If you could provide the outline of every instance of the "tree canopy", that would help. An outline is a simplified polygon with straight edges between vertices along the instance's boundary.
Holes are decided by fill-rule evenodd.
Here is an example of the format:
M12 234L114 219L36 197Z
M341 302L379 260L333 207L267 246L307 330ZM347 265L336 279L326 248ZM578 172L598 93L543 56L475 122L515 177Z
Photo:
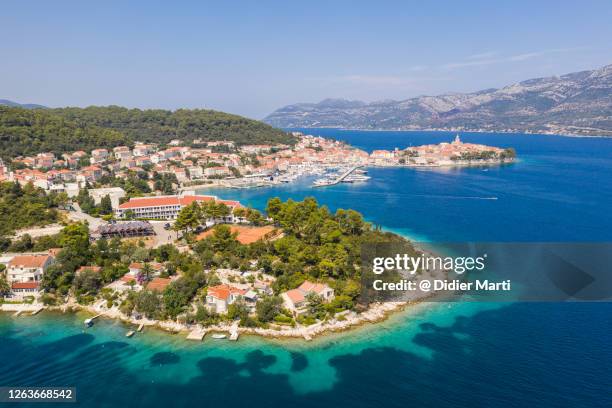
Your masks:
M193 109L195 110L181 109L174 111L129 109L117 106L76 108L38 109L25 109L17 107L0 106L0 156L7 159L20 155L27 155L49 151L57 154L77 150L89 151L96 148L109 148L120 145L130 145L137 141L165 144L174 139L184 140L189 143L196 139L207 141L225 140L234 141L237 145L273 143L293 144L296 140L290 134L258 121L239 116L211 110Z

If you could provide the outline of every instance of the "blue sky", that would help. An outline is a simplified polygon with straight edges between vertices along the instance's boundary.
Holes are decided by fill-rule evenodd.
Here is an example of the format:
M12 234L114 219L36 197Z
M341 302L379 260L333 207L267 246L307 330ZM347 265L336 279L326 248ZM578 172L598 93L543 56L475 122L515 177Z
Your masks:
M68 2L30 1L4 2L0 14L0 98L52 106L122 105L130 107L170 109L204 107L260 118L281 106L297 102L316 102L329 96L363 100L402 99L420 95L470 91L503 86L520 80L595 68L612 63L612 1L383 1L257 1Z

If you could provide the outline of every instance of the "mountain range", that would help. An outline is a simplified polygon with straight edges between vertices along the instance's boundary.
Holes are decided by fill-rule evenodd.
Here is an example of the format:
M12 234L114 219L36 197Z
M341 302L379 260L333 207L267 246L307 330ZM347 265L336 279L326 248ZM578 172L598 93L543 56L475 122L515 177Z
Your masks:
M46 107L42 105L34 104L21 104L10 100L4 99L0 99L0 105L5 106L16 107L20 107L26 109L45 109Z
M329 127L354 129L407 130L496 131L546 133L558 134L612 136L612 64L599 69L543 78L531 79L497 89L488 89L470 93L450 93L437 96L421 96L398 101L390 100L369 103L342 99L327 99L317 103L300 103L286 106L275 111L265 118L264 122L276 127L287 128Z

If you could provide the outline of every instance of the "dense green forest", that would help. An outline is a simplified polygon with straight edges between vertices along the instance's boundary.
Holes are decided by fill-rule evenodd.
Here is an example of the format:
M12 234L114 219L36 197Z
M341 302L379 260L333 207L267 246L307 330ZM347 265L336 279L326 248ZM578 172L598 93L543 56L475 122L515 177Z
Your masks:
M195 139L201 139L205 141L230 140L239 145L246 144L280 143L291 144L295 141L291 135L261 122L230 114L209 110L190 110L182 109L175 111L129 109L117 106L77 108L39 109L32 110L14 107L0 106L0 155L4 158L33 154L45 151L60 153L77 150L90 150L96 148L107 148L124 144L130 145L135 141L140 141L164 144L173 139L180 139L189 142Z
M65 203L67 200L66 194L46 194L42 189L35 187L30 184L22 187L17 183L5 182L0 184L0 250L5 250L7 245L11 243L5 238L13 234L16 230L29 227L38 226L42 226L51 223L57 222L59 219L57 208Z
M0 106L0 157L7 159L20 155L28 155L48 151L60 154L68 151L83 150L89 150L97 148L108 148L126 143L128 139L118 131L110 129L105 129L91 124L79 123L69 120L48 110L42 109L28 109Z

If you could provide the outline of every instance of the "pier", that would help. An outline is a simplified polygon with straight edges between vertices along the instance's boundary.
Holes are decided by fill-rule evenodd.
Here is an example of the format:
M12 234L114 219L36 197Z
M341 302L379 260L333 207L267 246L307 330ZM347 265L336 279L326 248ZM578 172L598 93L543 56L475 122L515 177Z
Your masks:
M237 341L239 336L238 327L238 323L236 322L233 323L230 329L230 335L229 340L233 341Z
M356 170L362 166L358 165L357 166L353 166L341 174L337 177L335 179L323 184L316 184L313 186L318 187L330 186L335 185L341 183L342 181Z
M33 316L36 315L42 311L43 309L44 311L44 307L40 306L42 307L39 307L31 312L32 317Z
M196 328L189 333L187 337L188 340L201 341L202 341L205 336L207 332L207 330L202 328Z

